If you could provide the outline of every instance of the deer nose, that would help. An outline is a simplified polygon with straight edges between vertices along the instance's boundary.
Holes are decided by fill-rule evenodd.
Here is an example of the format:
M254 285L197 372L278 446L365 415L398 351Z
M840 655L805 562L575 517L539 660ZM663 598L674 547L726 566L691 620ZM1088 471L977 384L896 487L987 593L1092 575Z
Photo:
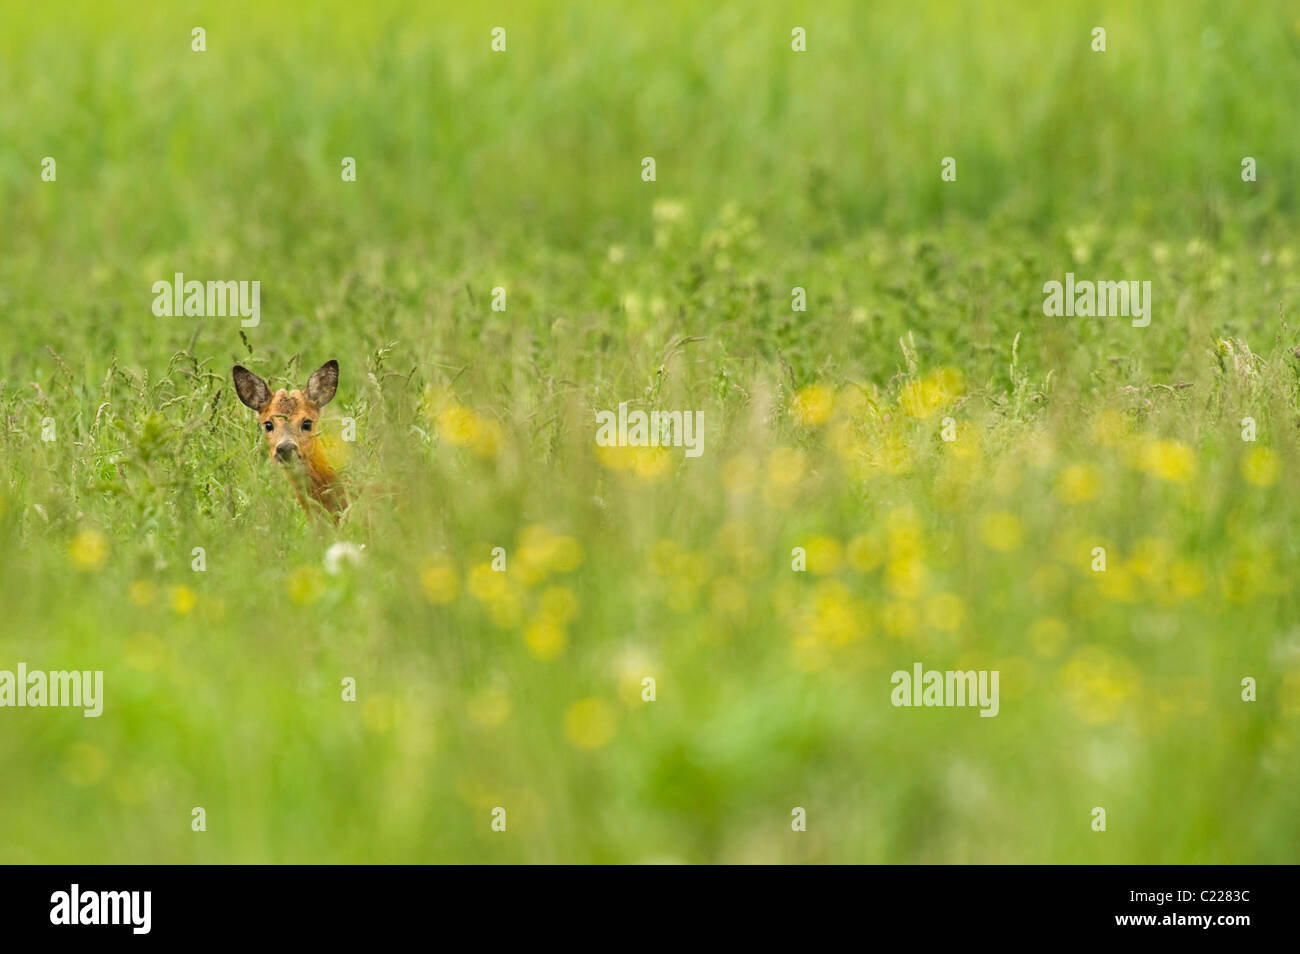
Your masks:
M296 444L291 440L286 439L280 442L275 449L275 455L277 459L282 462L287 461L297 456L298 452Z

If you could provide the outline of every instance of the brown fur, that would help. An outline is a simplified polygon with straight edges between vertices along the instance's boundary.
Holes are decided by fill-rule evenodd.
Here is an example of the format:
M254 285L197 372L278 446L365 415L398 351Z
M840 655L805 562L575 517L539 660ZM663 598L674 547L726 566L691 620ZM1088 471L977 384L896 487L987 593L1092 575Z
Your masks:
M337 388L338 372L337 362L332 360L313 373L305 389L279 390L272 394L264 380L241 366L235 366L232 372L238 395L243 403L257 412L259 428L265 437L270 458L280 462L300 503L308 512L312 511L308 498L317 502L335 519L347 505L346 496L334 470L317 440L321 408L332 399ZM277 449L291 444L296 453L282 460L277 457Z

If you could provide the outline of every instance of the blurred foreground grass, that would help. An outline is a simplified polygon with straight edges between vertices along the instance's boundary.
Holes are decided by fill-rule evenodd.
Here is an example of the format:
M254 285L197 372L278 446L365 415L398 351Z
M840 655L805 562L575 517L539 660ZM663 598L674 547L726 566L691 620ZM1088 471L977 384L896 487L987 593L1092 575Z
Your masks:
M1290 4L898 4L348 6L59 6L7 11L0 35L0 553L0 667L104 669L105 715L42 708L0 711L0 859L9 862L510 861L1295 862L1300 831L1300 627L1294 331L1298 141L1290 130L1300 24ZM343 370L322 434L360 495L341 529L307 522L271 465L228 377L236 361L287 387L331 356ZM619 405L704 411L705 455L595 447L593 413ZM1001 671L1001 714L890 706L890 672L924 666ZM150 286L172 275L262 281L262 322L153 317ZM1065 274L1153 282L1155 320L1044 318L1041 286ZM322 555L336 539L366 545L364 563L329 574ZM357 157L358 182L339 181L340 157ZM490 53L489 29L507 27L507 53ZM939 182L943 155L958 158L958 182ZM1108 27L1107 53L1088 49L1092 26ZM808 28L808 53L789 51L794 25ZM191 27L207 28L207 53L189 51ZM41 157L57 158L58 182L40 182ZM357 419L357 442L338 440L341 417ZM1259 182L1240 181L1246 155L1259 159ZM1093 806L1107 808L1108 832L1089 830ZM808 832L790 832L793 807L808 809ZM493 807L507 809L508 833L490 831ZM791 311L792 287L807 288L808 312ZM657 157L658 181L640 181L645 155ZM1258 679L1258 702L1240 701L1245 676ZM207 832L189 830L193 806L206 808ZM807 550L808 572L791 572L792 548ZM508 289L506 312L488 307L495 286ZM340 701L343 678L356 679L358 702Z

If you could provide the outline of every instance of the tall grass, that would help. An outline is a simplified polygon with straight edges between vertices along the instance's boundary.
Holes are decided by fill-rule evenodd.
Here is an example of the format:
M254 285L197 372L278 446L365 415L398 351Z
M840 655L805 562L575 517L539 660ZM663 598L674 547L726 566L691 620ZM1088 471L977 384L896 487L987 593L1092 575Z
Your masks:
M1300 22L1288 4L906 4L220 5L62 5L7 12L0 43L0 484L0 667L104 669L106 710L0 709L0 858L12 862L502 861L1291 862L1300 836L1297 449L1295 177L1300 145L1286 120L1299 76ZM292 388L330 356L343 372L322 432L357 499L338 528L302 513L232 389L232 363ZM593 413L619 404L704 411L705 455L596 448ZM889 674L920 660L930 669L999 669L1001 713L891 707ZM262 281L262 321L153 317L151 284L173 274ZM1042 283L1065 275L1152 281L1155 320L1044 318ZM323 553L337 540L365 546L362 564L326 573ZM491 27L507 27L508 52L490 53ZM957 183L939 181L941 157L957 157ZM808 28L808 53L789 50L794 25ZM358 182L340 181L341 157L357 157ZM191 27L206 27L208 52L190 52ZM1242 156L1259 160L1258 182L1240 180ZM657 182L640 181L641 157L657 158ZM792 808L808 809L808 832L790 831ZM1088 48L1096 25L1108 28L1107 53ZM57 159L57 183L39 180L43 156ZM792 287L807 289L808 312L791 311Z

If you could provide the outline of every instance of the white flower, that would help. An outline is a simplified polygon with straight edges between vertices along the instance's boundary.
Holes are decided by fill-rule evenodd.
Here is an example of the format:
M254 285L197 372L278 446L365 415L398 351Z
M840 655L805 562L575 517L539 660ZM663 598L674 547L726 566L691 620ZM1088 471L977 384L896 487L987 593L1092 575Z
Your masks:
M324 556L324 569L331 575L337 575L345 565L354 566L360 566L363 560L365 544L359 547L354 544L345 542L336 542L329 547Z

